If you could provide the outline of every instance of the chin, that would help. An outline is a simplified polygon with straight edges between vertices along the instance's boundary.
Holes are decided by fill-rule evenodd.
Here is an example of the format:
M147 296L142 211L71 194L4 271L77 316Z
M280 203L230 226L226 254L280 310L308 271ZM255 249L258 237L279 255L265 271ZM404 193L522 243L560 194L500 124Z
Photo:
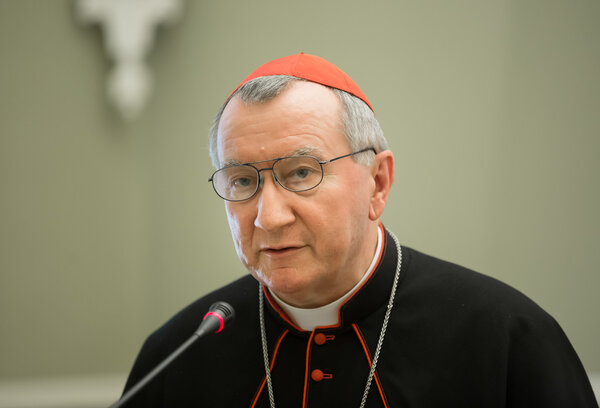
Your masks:
M296 269L291 268L289 269L282 269L265 273L261 273L260 281L281 297L295 297L306 289L307 283L305 279L306 275Z

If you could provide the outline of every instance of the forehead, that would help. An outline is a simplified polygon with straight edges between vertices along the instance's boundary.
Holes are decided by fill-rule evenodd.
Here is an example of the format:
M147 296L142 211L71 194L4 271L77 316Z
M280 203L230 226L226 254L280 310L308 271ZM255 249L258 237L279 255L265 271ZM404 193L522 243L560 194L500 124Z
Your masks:
M219 160L221 164L228 162L250 162L270 159L295 154L308 149L313 155L326 156L337 153L345 153L349 146L342 130L341 104L337 95L326 87L309 82L294 82L279 95L270 101L263 103L246 104L238 97L234 97L226 107L220 120L217 144Z

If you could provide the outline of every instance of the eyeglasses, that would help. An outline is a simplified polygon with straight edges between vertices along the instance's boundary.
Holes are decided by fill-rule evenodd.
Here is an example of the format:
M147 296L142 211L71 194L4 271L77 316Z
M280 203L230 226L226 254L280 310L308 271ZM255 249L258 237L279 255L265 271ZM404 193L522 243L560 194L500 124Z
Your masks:
M323 179L323 166L334 161L368 151L377 152L372 146L365 149L344 155L325 161L321 161L311 155L298 155L250 163L228 166L216 171L208 181L212 182L213 187L218 196L226 200L235 202L247 200L253 197L257 192L261 183L261 171L272 170L274 180L285 189L294 192L301 192L310 190L318 186ZM273 161L272 167L259 169L252 165Z

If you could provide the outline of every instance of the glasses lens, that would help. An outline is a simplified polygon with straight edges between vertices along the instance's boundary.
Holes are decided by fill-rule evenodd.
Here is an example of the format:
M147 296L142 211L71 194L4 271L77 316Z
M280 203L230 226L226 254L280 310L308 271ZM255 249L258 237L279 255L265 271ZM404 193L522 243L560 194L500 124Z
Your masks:
M213 175L213 186L218 195L227 200L236 201L244 200L250 198L255 192L257 188L259 174L256 169L250 166L243 165L222 168Z
M323 177L323 171L321 166L316 158L308 156L301 156L299 157L290 157L281 159L274 164L273 170L280 184L285 188L292 191L303 191L311 189L317 186L321 181Z

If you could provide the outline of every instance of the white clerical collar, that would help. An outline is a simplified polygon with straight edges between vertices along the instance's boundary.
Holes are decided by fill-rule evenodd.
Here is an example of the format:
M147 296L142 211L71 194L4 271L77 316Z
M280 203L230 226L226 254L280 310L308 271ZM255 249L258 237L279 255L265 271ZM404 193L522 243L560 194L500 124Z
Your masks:
M339 308L368 278L374 270L382 250L383 236L382 226L378 225L377 246L372 262L369 267L359 282L342 297L329 304L320 307L308 309L295 307L288 304L281 299L269 288L268 290L275 300L287 315L302 329L308 331L313 331L316 327L336 325L339 324Z

